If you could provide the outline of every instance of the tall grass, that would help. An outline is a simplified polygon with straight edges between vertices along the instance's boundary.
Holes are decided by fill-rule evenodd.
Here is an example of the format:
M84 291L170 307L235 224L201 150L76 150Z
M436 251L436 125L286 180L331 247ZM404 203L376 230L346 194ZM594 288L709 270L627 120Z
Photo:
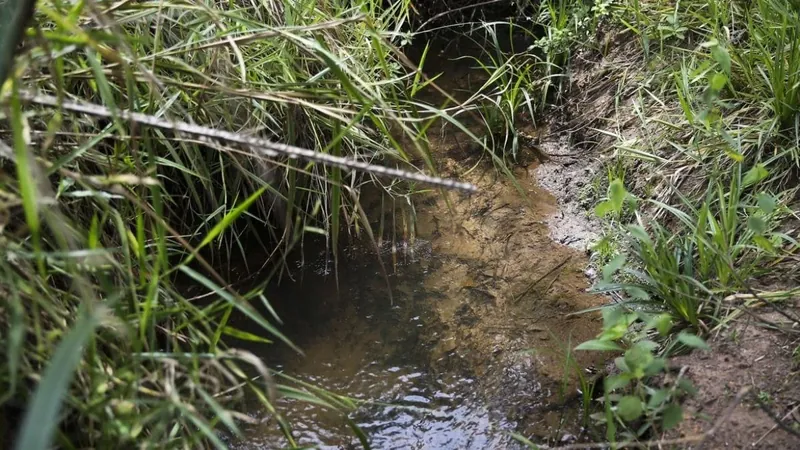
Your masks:
M127 2L42 0L28 28L0 95L0 148L7 170L2 175L0 294L7 300L0 308L0 385L0 415L7 417L2 434L16 437L16 449L45 449L53 442L66 449L134 445L144 448L224 448L218 429L235 435L249 418L235 409L243 398L258 398L294 446L290 424L283 420L275 401L281 395L344 410L354 405L351 401L308 386L299 388L277 382L257 356L227 346L226 338L292 344L276 329L262 285L240 295L216 269L235 253L252 257L256 238L268 259L278 262L306 232L325 233L335 253L341 231L370 230L357 200L363 184L385 185L387 195L410 195L436 171L420 125L428 121L407 98L425 80L402 65L396 47L409 37L404 32L410 11L409 0L386 3L375 0L224 2ZM231 327L229 320L233 313L247 316L264 330L258 335ZM207 291L198 297L186 297L186 283ZM12 40L0 42L3 58L16 50Z

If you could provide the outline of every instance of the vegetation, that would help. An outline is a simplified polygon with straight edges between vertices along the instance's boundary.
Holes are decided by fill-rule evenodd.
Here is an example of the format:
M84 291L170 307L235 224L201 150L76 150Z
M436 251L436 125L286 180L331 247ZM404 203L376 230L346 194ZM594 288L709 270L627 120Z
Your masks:
M796 293L796 271L786 263L797 250L796 236L781 223L795 215L798 127L797 76L800 72L797 58L800 12L787 2L761 0L745 4L727 0L704 2L625 1L596 3L592 13L605 12L605 26L638 43L638 52L630 57L641 62L638 74L621 76L615 113L638 124L624 130L618 128L612 158L608 163L608 195L598 203L596 213L604 219L608 232L597 248L606 262L596 290L616 295L620 300L615 313L606 313L603 333L596 340L582 344L578 349L624 351L615 361L618 374L605 379L604 412L595 418L605 426L608 442L637 440L647 436L661 436L660 430L675 426L682 413L675 399L691 388L681 376L657 389L646 381L664 372L664 358L688 348L708 348L699 336L725 327L743 311L730 303L737 295L760 302L795 322L796 314L782 309L781 302ZM760 281L777 270L784 280L778 284ZM588 44L595 51L607 51L595 43ZM797 330L782 330L796 339ZM573 41L575 48L587 46ZM572 17L579 17L580 5Z
M428 26L410 0L215 2L114 2L40 0L27 27L22 25L33 2L10 2L19 15L3 15L0 30L0 151L4 169L0 183L0 297L0 385L0 436L19 429L15 444L21 449L108 447L121 444L165 448L225 447L218 430L236 434L247 417L234 409L243 396L258 398L277 419L292 446L291 424L281 419L274 399L279 395L342 409L353 408L353 401L308 385L300 389L276 379L257 357L225 345L226 337L262 342L288 341L278 330L262 285L241 294L216 269L258 239L276 274L285 255L309 232L324 235L335 256L343 232L373 234L358 198L364 185L380 186L385 195L410 198L428 185L470 189L464 185L436 178L435 156L428 150L426 132L436 118L457 125L466 114L478 118L486 133L471 134L505 174L517 159L524 126L568 100L576 51L606 55L609 43L595 38L616 31L635 46L641 73L620 77L616 112L637 120L633 134L618 132L596 211L608 232L596 249L604 267L597 289L621 300L605 311L603 333L576 349L617 352L616 373L605 378L601 412L590 416L609 442L644 440L676 425L681 419L680 397L694 388L681 375L657 386L673 353L707 346L702 338L738 314L724 299L743 294L774 308L795 293L796 271L791 265L798 243L784 221L796 217L794 202L800 154L800 10L791 2L776 0L733 1L545 0L518 9L533 21L480 21L470 34L485 50L475 65L486 74L485 83L465 101L439 109L416 98L431 81L399 51L415 38L413 26ZM506 50L497 38L500 28L532 38L529 48ZM258 336L228 324L233 313L244 314L265 330ZM212 296L204 302L188 297L182 283L202 285ZM762 276L779 269L791 283L759 286ZM434 8L427 15L439 21L444 13ZM24 411L24 421L8 420Z
M273 405L277 394L345 409L354 405L348 400L309 386L301 390L277 382L257 357L225 345L225 337L264 342L287 339L277 331L261 286L239 294L216 269L258 239L275 267L305 232L324 233L335 252L340 230L370 231L357 199L364 184L381 185L387 195L411 195L421 183L443 183L421 172L435 173L424 139L424 126L437 111L419 114L410 94L426 83L421 74L403 65L397 46L404 42L410 2L361 1L232 3L184 2L67 2L42 0L26 28L24 16L2 15L25 33L19 49L13 36L2 38L3 65L16 50L14 66L4 66L0 116L4 165L2 184L3 239L0 290L7 302L0 307L2 408L1 435L10 437L17 428L16 449L45 449L53 438L62 448L106 448L130 442L145 448L225 447L216 430L237 433L247 417L232 410L242 397L257 398L277 417L291 444L290 428ZM264 330L258 335L233 328L228 321L235 313L246 315ZM204 302L186 295L187 282L207 288ZM10 2L22 11L34 2ZM25 410L24 422L14 421Z

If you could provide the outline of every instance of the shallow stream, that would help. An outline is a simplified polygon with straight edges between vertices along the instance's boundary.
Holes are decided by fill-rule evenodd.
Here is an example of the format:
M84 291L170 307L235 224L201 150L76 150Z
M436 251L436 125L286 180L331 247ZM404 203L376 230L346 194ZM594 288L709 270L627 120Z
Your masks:
M379 252L389 275L386 280L371 246L348 245L339 260L338 285L330 255L305 252L299 279L281 284L268 293L271 303L280 304L285 333L305 352L305 356L274 345L258 351L273 367L334 392L369 402L348 415L368 436L373 449L499 449L520 447L509 433L516 432L538 442L571 442L581 432L574 374L594 362L581 354L572 367L566 363L569 348L594 336L600 327L596 314L570 314L603 304L600 298L587 294L586 259L584 252L553 242L549 225L559 212L555 199L536 184L542 173L532 149L521 148L521 162L514 168L514 183L499 173L481 149L466 144L471 140L460 131L444 127L430 133L430 150L436 155L441 174L476 184L480 192L469 196L450 194L450 204L439 194L417 198L413 209L399 204L389 207L379 198L362 206L371 216L397 219L398 235L383 242ZM357 448L361 447L341 414L308 404L291 403L282 405L299 444L327 448ZM276 422L255 403L248 413L262 423L247 429L247 438L238 445L241 450L279 448L287 445ZM441 81L450 92L471 92L469 66L463 60ZM435 54L448 54L446 46ZM557 224L567 223L562 214Z

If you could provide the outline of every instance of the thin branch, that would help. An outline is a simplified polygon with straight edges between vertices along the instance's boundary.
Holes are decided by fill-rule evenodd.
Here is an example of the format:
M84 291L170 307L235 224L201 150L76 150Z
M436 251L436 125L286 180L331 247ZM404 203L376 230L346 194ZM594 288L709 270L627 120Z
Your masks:
M32 103L63 109L72 112L107 118L116 118L135 123L195 136L203 142L224 141L236 143L249 148L267 157L273 158L285 156L291 159L301 159L347 170L355 170L386 178L401 179L472 193L478 189L472 184L371 164L350 158L340 157L303 148L239 134L184 122L166 120L153 116L126 110L113 111L101 105L68 101L59 102L56 97L26 93L20 93L21 98Z

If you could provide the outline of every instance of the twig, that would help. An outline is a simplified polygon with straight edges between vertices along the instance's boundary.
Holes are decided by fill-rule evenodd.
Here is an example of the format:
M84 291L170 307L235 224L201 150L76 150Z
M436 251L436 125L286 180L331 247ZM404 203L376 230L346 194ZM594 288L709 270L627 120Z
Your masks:
M67 101L60 102L56 97L26 93L20 93L20 98L33 103L104 118L116 118L178 133L193 135L203 142L224 141L236 143L248 147L266 157L274 158L280 156L285 156L291 159L301 159L347 170L356 170L383 177L409 180L425 184L469 192L476 192L477 188L471 184L406 171L389 167L379 166L353 159L341 157L268 140L178 121L166 120L154 116L123 110L113 111L104 106L90 103L82 103Z
M701 450L706 440L714 435L728 418L732 415L733 412L745 395L747 395L751 390L753 386L747 386L742 388L721 416L717 419L712 427L703 434L703 438L699 443L696 450Z
M784 424L782 420L756 395L752 395L753 399L757 402L762 411L774 421L776 426L780 428L784 431L800 439L800 432L799 432Z
M544 279L558 270L571 260L571 256L569 256L555 266L546 273L535 280L527 286L525 290L521 293L514 299L514 303L519 302L523 297L529 293L532 288Z
M772 432L780 426L776 423L772 428L765 433L762 437L752 444L753 447L755 447L759 444ZM781 420L782 421L787 419L793 414L800 409L800 404L798 404L784 416Z

